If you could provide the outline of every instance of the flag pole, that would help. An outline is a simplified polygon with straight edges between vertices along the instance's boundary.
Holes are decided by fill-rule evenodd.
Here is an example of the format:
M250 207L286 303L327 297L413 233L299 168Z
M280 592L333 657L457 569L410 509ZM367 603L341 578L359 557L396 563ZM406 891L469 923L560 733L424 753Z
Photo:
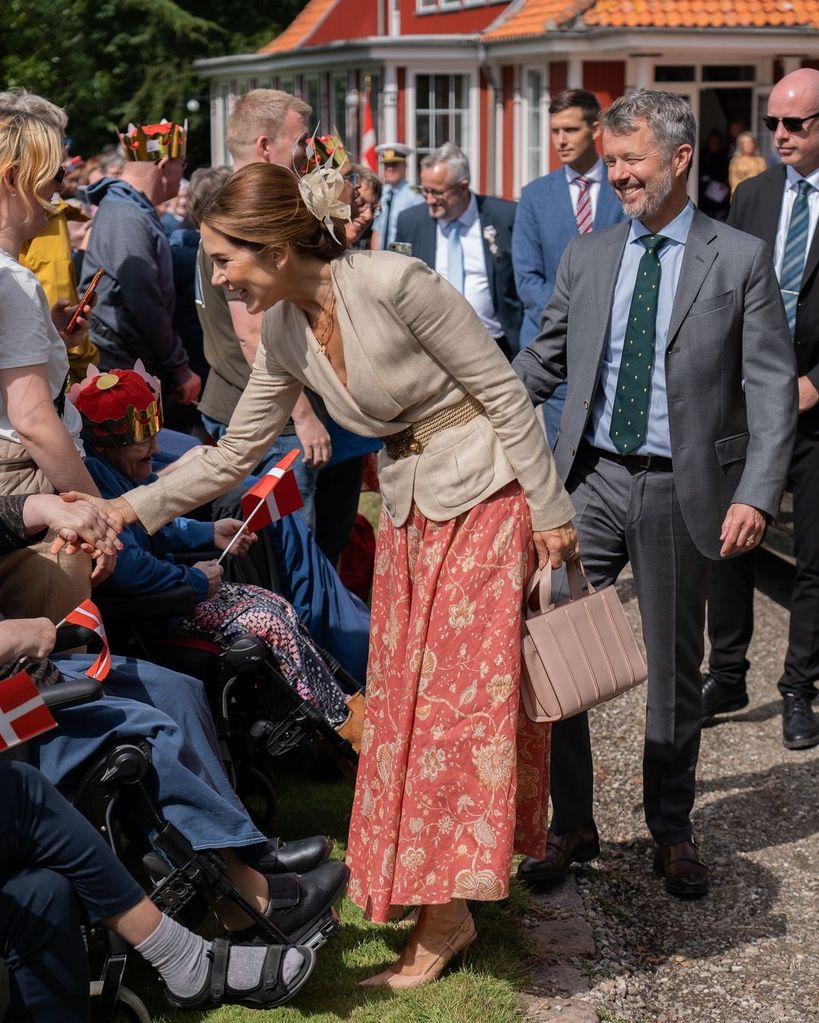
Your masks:
M262 497L257 504L243 522L240 528L234 535L216 562L218 566L222 561L242 534L247 531L249 523L265 503L266 498Z

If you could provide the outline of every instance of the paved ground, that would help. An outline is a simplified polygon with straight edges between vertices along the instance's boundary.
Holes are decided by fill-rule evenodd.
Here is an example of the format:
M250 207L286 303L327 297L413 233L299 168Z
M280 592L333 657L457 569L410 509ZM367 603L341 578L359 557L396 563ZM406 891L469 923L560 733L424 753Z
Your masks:
M640 759L644 694L638 690L594 712L592 725L597 777L597 817L604 853L593 866L581 869L557 891L536 900L528 923L540 966L525 1007L531 1023L592 1023L597 1019L620 1023L803 1023L819 1019L819 971L815 963L819 916L819 751L789 752L782 747L777 682L786 643L787 610L759 594L749 677L750 707L703 733L694 821L697 840L712 871L712 895L693 904L668 897L651 871L650 845L642 816ZM635 622L637 609L629 579L620 588Z

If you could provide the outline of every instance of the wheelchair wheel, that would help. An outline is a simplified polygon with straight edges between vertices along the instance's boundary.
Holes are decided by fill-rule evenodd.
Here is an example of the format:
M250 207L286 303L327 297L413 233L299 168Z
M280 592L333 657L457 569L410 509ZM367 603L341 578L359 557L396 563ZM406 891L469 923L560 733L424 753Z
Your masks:
M236 791L249 813L253 822L260 831L267 835L272 834L277 814L277 797L275 788L266 769L267 765L264 761L260 764L248 763L238 765Z
M120 986L117 996L117 1003L115 1011L110 1023L151 1023L151 1016L142 1000L132 991L126 987ZM101 981L95 981L90 983L90 994L92 1001L101 994L103 985Z

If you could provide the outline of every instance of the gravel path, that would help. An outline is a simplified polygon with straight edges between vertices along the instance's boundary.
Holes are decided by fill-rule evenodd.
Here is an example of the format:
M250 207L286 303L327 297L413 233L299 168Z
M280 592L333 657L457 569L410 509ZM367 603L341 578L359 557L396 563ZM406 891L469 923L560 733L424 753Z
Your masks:
M776 686L786 645L787 611L760 594L749 678L750 707L703 732L694 820L695 836L712 871L711 896L690 904L668 896L651 870L651 847L641 808L641 751L645 694L641 689L596 710L592 716L593 745L596 753L597 819L604 850L596 864L578 870L562 891L535 903L531 925L548 933L548 922L566 916L560 909L579 894L575 924L589 925L596 950L568 949L562 965L544 970L543 983L532 985L536 999L527 1015L532 1019L565 1020L594 1006L600 1019L621 1023L799 1023L819 1019L819 971L815 962L819 927L819 750L787 752L781 744L780 703ZM573 986L555 978L561 969L574 970L574 999L567 1003L541 997ZM619 585L633 622L640 623L629 578Z

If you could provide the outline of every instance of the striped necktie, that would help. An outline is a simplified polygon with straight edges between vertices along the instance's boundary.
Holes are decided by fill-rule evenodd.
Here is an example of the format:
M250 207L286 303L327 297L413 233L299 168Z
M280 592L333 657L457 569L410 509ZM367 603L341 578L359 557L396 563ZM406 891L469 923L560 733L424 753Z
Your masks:
M578 233L582 235L591 231L593 226L592 217L592 210L590 194L591 179L579 176L574 179L574 183L578 186L579 192L576 210L576 220Z
M797 185L798 191L791 213L780 276L780 287L788 321L789 329L792 336L795 332L797 306L806 258L810 215L808 194L813 186L804 178Z

